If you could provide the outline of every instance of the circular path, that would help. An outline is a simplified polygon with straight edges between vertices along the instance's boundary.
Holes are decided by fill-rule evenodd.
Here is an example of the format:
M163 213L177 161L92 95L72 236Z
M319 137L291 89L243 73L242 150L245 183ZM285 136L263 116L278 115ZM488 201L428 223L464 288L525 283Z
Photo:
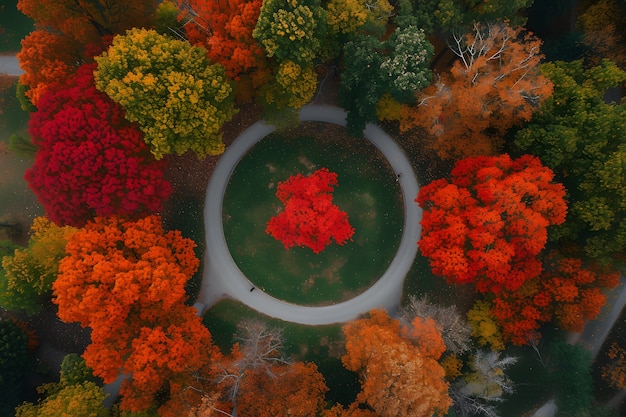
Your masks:
M368 124L363 135L381 151L399 178L404 202L404 224L402 236L397 252L389 267L377 282L361 294L351 299L337 304L315 307L297 305L274 298L258 289L250 291L253 285L238 268L229 252L225 238L222 221L222 202L230 177L241 158L261 139L275 130L274 126L258 121L241 134L220 158L208 185L204 213L206 236L206 250L202 286L195 306L201 314L208 308L223 298L235 299L263 314L287 321L311 325L318 325L347 322L372 309L380 307L392 312L399 306L405 277L412 265L417 252L417 242L420 236L421 209L414 201L419 188L412 166L401 148L379 127ZM346 127L346 113L342 109L331 106L307 105L300 112L300 120L326 122Z

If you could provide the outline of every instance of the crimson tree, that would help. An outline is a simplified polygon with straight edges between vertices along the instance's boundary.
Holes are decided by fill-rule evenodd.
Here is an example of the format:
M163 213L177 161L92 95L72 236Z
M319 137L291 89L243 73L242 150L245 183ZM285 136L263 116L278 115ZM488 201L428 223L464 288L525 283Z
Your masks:
M347 213L339 209L332 201L332 191L337 182L337 174L325 168L321 168L305 178L301 173L278 185L276 195L286 208L278 215L271 218L267 225L266 233L281 241L286 248L297 246L305 246L310 248L316 253L321 252L333 240L342 246L354 235L354 228L349 225Z

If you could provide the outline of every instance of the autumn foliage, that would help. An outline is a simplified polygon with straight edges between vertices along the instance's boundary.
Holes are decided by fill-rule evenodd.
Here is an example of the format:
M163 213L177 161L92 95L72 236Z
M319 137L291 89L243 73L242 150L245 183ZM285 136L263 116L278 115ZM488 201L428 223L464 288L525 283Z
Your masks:
M85 64L68 82L55 85L48 90L40 100L38 111L32 114L30 121L30 132L34 143L38 148L35 163L26 173L26 178L51 220L60 225L81 226L96 215L103 216L117 215L130 216L158 211L172 192L171 186L163 177L165 163L154 159L143 140L143 135L136 126L126 121L121 107L95 88L92 73L94 65Z
M445 371L437 361L445 349L443 339L436 329L434 321L417 318L411 326L405 327L398 320L391 318L384 310L371 310L368 317L351 322L344 326L347 353L341 358L346 369L359 373L362 389L355 402L368 405L379 417L430 417L434 414L445 415L452 402L448 395L448 384L444 381ZM326 415L358 415L334 410L334 414ZM352 409L359 408L353 405Z
M425 129L433 138L431 145L440 157L457 159L481 155L492 155L500 152L502 135L510 128L528 120L541 102L552 93L552 84L548 78L540 74L539 69L541 41L521 28L512 28L501 23L488 26L476 25L474 31L465 35L455 35L450 47L458 58L449 71L441 74L437 82L416 94L416 105L404 106L398 116L402 132L417 127Z
M83 354L88 366L107 383L114 381L120 371L131 376L121 386L122 408L133 411L145 410L152 404L156 393L168 382L170 400L160 411L161 415L181 415L169 411L184 404L183 389L188 386L191 372L207 364L213 351L210 334L197 315L195 308L186 305L185 283L197 269L199 262L194 253L194 243L176 231L164 231L159 216L150 216L136 221L126 221L117 217L96 219L74 234L66 246L68 256L61 261L58 278L53 287L59 318L67 322L79 322L82 326L91 328L91 343Z
M220 155L224 150L221 131L222 125L231 119L236 112L230 81L226 77L224 67L209 61L204 48L191 45L187 42L160 34L153 30L135 28L114 38L108 50L94 58L98 64L94 74L96 88L105 93L125 110L125 119L137 123L144 134L144 138L155 158L161 159L168 154L180 155L191 150L201 159L209 155Z
M567 208L565 201L565 190L561 183L553 183L553 172L542 164L538 158L527 154L515 160L504 154L499 156L486 156L464 159L456 163L451 175L451 181L439 179L421 188L416 200L423 209L422 236L418 243L422 254L428 258L434 273L446 278L449 282L461 284L472 283L480 293L517 290L526 280L539 276L543 267L537 256L547 242L547 226L564 222Z
M207 55L212 62L220 63L226 70L228 76L233 79L238 79L240 75L248 73L265 67L265 52L262 46L251 36L256 25L262 4L261 0L246 1L242 0L221 0L217 1L203 0L195 0L187 1L179 0L179 5L185 5L179 19L185 22L184 28L190 43L203 46L207 51Z
M316 253L321 252L332 240L341 245L345 244L352 236L354 232L348 221L348 215L332 202L332 194L334 187L337 183L337 174L323 167L306 177L301 174L292 177L278 185L276 195L285 207L280 214L271 218L267 225L266 233L281 241L287 249L294 246L308 247Z
M503 291L495 297L492 303L491 314L501 326L504 339L518 345L528 344L529 340L537 340L540 336L539 328L545 323L553 322L565 331L582 332L585 322L597 317L606 301L603 289L614 288L619 284L620 274L616 272L598 271L584 266L580 259L561 257L552 254L545 262L546 273L527 281L515 291Z

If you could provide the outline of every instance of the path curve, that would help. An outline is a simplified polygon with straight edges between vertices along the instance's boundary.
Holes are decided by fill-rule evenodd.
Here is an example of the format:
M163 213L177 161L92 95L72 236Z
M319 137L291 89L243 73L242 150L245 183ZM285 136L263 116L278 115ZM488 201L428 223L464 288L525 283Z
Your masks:
M368 124L363 135L379 149L399 177L404 203L404 227L397 253L386 271L376 283L359 295L351 299L337 304L317 307L296 305L274 298L259 290L249 291L253 285L237 267L227 247L222 222L222 200L231 175L239 161L254 144L275 130L274 126L258 121L241 134L227 149L220 159L211 177L207 190L204 213L206 236L206 250L202 286L195 306L201 314L208 308L223 298L233 298L266 315L287 321L311 325L318 325L347 322L374 308L381 307L393 312L400 303L404 280L414 261L421 230L421 209L414 201L420 188L411 165L401 148L378 126ZM346 127L346 111L333 106L307 105L300 110L300 120L327 122Z

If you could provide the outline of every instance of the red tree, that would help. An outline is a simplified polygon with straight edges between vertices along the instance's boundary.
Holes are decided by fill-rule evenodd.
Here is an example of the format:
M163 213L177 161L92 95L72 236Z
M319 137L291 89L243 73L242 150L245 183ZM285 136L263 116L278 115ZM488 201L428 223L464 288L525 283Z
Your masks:
M584 267L580 259L559 257L552 254L546 262L547 273L529 280L516 291L502 291L493 301L491 312L501 325L504 339L520 346L540 337L539 329L542 324L552 321L565 331L581 332L586 321L597 317L606 301L602 289L616 287L619 283L620 274L615 272L598 271Z
M121 386L122 409L134 411L145 410L152 405L156 394L166 385L169 389L169 401L160 411L161 415L180 416L185 402L194 391L186 388L194 383L192 373L206 366L214 355L219 355L211 341L211 336L193 307L186 305L185 284L197 269L199 262L194 253L194 243L176 231L165 232L159 216L151 216L135 221L125 221L117 217L97 218L72 235L66 247L67 256L61 261L58 277L53 286L59 318L67 322L79 322L82 326L91 328L91 343L83 354L88 366L107 383L113 382L120 371L131 375Z
M155 161L148 149L138 128L125 120L121 107L95 88L93 81L93 65L84 65L68 82L51 87L40 99L38 112L31 114L30 131L34 144L39 147L34 165L26 173L26 178L52 220L57 224L81 226L96 215L101 216L119 215L131 216L160 210L163 202L169 197L172 191L170 184L163 177L165 162Z
M334 239L336 243L343 245L352 237L354 230L349 223L347 214L332 203L332 191L337 182L337 174L325 168L321 168L306 178L301 174L292 177L278 185L276 195L286 208L277 216L271 218L267 225L266 232L281 242L287 249L294 246L307 246L316 253L321 252Z
M467 158L458 162L452 172L451 183L444 179L437 180L422 188L416 200L424 210L422 221L422 238L418 243L421 251L429 260L434 272L454 283L474 283L477 291L498 293L504 289L512 291L518 288L528 279L535 277L541 273L542 265L536 257L543 248L547 240L547 226L564 222L566 213L565 190L562 184L552 182L553 172L542 164L537 157L526 155L514 160L505 154L500 156Z

